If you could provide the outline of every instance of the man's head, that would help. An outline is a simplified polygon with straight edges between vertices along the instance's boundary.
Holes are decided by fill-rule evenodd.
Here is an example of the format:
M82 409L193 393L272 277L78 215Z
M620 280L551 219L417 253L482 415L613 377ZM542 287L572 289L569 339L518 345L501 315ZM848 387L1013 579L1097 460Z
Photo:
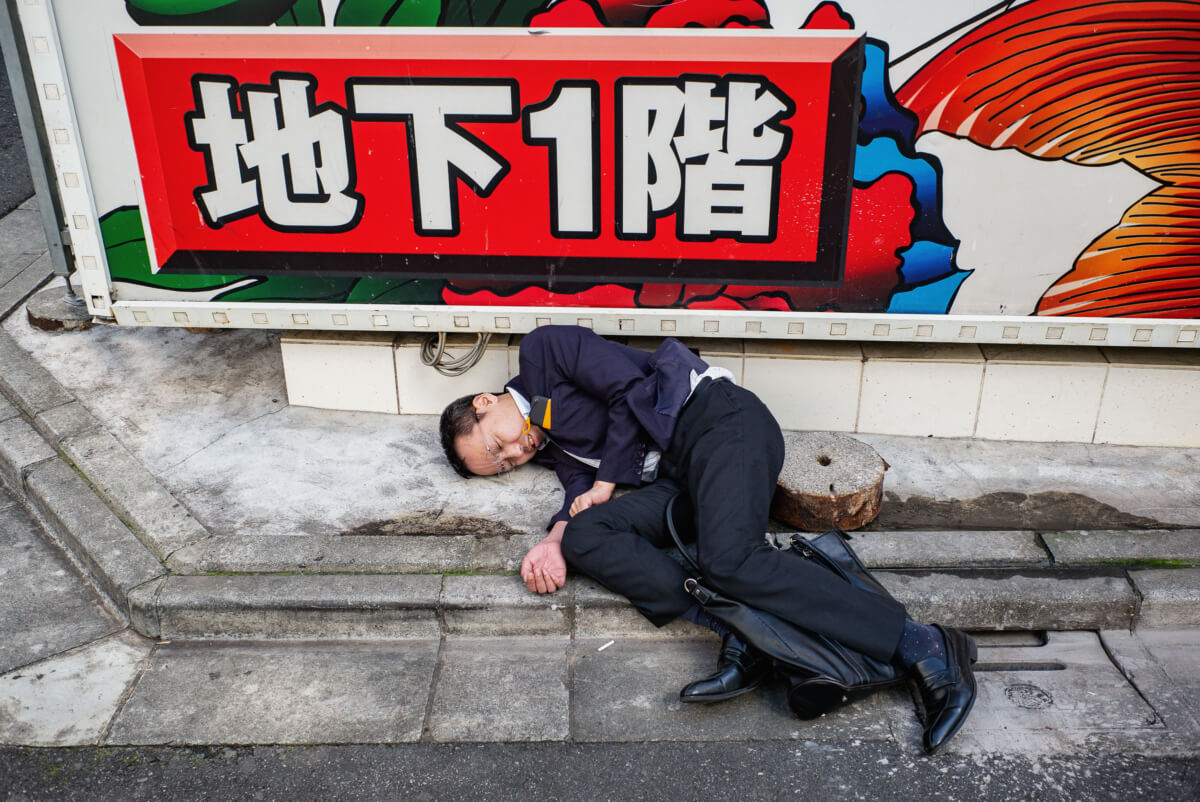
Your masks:
M511 395L503 391L499 393L484 393L462 397L449 404L442 413L440 424L441 441L448 460L457 473L467 478L474 475L488 476L506 472L531 460L545 441L545 433L536 426L531 426Z

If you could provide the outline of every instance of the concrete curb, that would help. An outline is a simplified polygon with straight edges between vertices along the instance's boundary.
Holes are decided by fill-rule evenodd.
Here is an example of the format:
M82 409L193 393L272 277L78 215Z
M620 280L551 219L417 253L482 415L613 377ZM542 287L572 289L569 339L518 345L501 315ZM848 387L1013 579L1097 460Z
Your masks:
M167 639L205 637L368 638L438 638L440 633L437 604L443 578L435 575L346 575L324 576L167 577L149 613L158 620L157 636Z
M1056 564L1066 566L1123 565L1137 564L1169 567L1200 566L1200 529L1178 530L1043 532L1042 537Z
M181 549L168 558L167 565L175 574L225 573L271 573L305 571L328 573L444 573L467 571L492 573L517 571L525 554L543 535L525 535L488 537L471 535L401 536L309 535L213 537Z
M209 533L114 436L100 428L66 437L60 443L61 450L84 475L88 477L98 491L134 529L161 560L178 549L209 537ZM39 417L45 420L48 412Z
M167 574L158 556L146 546L97 493L84 477L63 460L54 444L56 431L76 431L91 418L64 388L4 332L0 330L0 393L9 397L0 414L0 474L8 486L37 513L84 572L123 616L132 617L129 594L137 587Z
M572 636L578 638L683 638L704 636L703 630L680 623L656 630L623 599L598 587L585 578L573 577L561 591L544 597L528 592L517 576L346 575L258 576L169 576L157 586L145 585L135 593L134 620L143 624L148 635L165 639L231 637L328 638L424 638L445 636ZM876 575L918 620L939 622L970 630L1040 630L1133 629L1139 618L1139 598L1124 576L990 573L932 573L917 575L883 571Z
M310 535L210 537L175 551L166 561L173 574L231 573L235 574L304 572L335 573L496 573L517 571L525 553L542 537L538 534L485 537L467 534L386 536ZM1039 533L1031 531L885 531L852 532L850 541L868 569L927 570L1148 568L1200 566L1200 530L1157 530ZM771 537L778 544L792 533L773 533Z
M7 332L0 330L0 390L32 418L43 411L74 402L74 398L50 373L20 347Z
M893 595L906 605L911 616L918 621L946 623L964 629L987 630L1023 629L1038 630L1132 629L1138 613L1138 599L1125 576L1118 572L1111 576L1054 572L1023 572L935 573L911 575L878 571L877 576Z
M161 563L91 489L81 476L62 460L55 458L38 464L27 474L26 487L29 501L72 553L87 569L92 578L127 616L129 612L128 594L132 589L167 574Z
M1141 626L1157 628L1174 628L1200 625L1200 569L1149 569L1129 572L1133 583L1142 598L1141 611L1138 622Z

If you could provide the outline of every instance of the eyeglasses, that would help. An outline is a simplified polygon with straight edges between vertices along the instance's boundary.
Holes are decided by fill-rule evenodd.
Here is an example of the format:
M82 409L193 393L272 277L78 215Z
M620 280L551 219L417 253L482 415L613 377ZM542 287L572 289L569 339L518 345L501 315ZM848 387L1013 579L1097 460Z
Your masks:
M485 450L491 460L497 465L498 469L497 475L503 475L513 470L513 466L502 458L499 454L495 452L491 446L485 443Z
M497 465L498 469L497 475L502 475L512 471L514 467L509 463L499 454L492 447L489 443L485 442L485 451L490 459ZM527 435L531 432L531 422L529 417L526 417L521 434L521 438ZM478 424L480 420L480 415L476 412L474 417Z

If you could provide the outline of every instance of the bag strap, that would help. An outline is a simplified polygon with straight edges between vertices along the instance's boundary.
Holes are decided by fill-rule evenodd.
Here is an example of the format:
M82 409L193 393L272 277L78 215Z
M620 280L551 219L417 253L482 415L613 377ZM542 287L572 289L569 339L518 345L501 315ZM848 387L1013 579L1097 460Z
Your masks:
M679 497L678 493L670 499L665 510L667 528L679 551L687 562L691 565L695 572L697 577L703 578L704 574L697 563L686 550L674 524L673 515L673 509L675 504Z

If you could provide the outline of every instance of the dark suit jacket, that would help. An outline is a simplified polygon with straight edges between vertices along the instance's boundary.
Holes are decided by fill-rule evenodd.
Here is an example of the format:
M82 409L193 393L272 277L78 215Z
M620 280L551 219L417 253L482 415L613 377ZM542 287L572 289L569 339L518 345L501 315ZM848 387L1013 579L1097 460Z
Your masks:
M507 384L531 402L535 395L551 398L550 442L534 460L555 469L566 493L563 507L551 521L567 520L570 503L596 480L639 485L648 448L667 451L678 415L691 390L691 372L704 373L708 365L676 339L668 339L652 354L603 339L587 328L570 326L542 326L524 337L520 346L518 375ZM598 470L570 456L566 452L601 461Z

